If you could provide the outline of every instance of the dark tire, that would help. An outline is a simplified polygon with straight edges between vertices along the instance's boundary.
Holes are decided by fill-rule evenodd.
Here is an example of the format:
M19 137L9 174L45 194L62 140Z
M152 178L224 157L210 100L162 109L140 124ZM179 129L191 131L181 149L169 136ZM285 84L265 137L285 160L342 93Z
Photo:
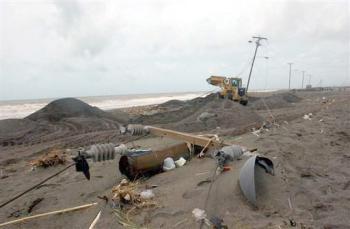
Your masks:
M228 93L227 95L227 99L232 100L233 98L233 97L232 93Z
M240 103L241 104L245 106L248 104L248 100L241 100Z
M217 96L219 99L223 99L225 97L223 96L222 96L220 92L217 92Z

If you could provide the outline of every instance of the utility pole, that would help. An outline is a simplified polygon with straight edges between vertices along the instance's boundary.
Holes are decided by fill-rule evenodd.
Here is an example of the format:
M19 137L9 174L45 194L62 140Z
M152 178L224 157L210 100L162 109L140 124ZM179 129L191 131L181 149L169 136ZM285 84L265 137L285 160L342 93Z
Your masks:
M265 75L266 73L265 77L265 81L264 90L268 89L267 88L267 84L268 74L268 61L270 57L266 56L264 56L265 61L266 59L265 66Z
M312 75L311 74L307 75L309 76L309 80L308 83L310 86L311 82L311 79Z
M289 91L291 88L290 89L291 80L291 68L293 63L289 62L291 63L287 63L289 64Z
M248 93L248 90L251 76L255 60L257 52L259 46L261 46L260 41L263 40L267 40L267 38L262 37L258 36L256 37L254 36L251 38L255 39L256 46L255 50L254 55L251 66L248 79L246 90L246 93ZM250 43L253 41L249 41Z
M305 71L302 71L302 87L301 87L303 90L304 86L304 77Z

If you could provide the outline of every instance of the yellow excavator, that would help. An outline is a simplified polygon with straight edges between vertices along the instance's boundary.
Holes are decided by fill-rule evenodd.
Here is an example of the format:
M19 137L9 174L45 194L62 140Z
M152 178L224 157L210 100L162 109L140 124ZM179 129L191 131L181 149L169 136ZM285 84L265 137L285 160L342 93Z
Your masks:
M221 92L218 92L218 96L221 98L229 99L235 101L236 101L243 105L247 105L248 101L248 98L246 94L246 88L242 88L242 80L241 78L231 77L215 76L211 76L211 77L207 79L207 82L212 85L217 86L221 88Z
M235 77L213 76L207 79L207 82L212 85L217 86L221 88L221 91L217 93L220 98L224 98L239 102L239 103L243 105L247 105L248 101L248 94L247 96L249 84L251 77L255 60L257 53L258 47L261 46L261 40L267 40L267 38L258 36L252 36L253 40L254 40L256 45L254 55L252 60L248 79L246 88L242 88L242 79L240 78ZM248 41L251 43L254 41ZM267 58L269 57L264 57Z

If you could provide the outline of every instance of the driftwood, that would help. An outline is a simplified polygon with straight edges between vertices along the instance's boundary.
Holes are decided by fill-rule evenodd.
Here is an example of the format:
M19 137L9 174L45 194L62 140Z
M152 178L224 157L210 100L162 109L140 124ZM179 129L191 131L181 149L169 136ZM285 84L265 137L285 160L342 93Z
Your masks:
M204 152L208 147L212 141L212 139L209 139L207 143L203 149L201 151L198 156L200 158L204 157Z
M95 203L87 204L75 207L69 208L67 208L60 210L44 213L31 216L26 217L19 219L11 221L10 221L0 224L0 227L6 226L12 224L23 222L29 220L38 218L50 215L60 214L83 209L91 207L97 205L96 201Z
M97 223L100 218L101 212L100 210L99 213L98 213L93 221L90 226L89 229L93 229Z

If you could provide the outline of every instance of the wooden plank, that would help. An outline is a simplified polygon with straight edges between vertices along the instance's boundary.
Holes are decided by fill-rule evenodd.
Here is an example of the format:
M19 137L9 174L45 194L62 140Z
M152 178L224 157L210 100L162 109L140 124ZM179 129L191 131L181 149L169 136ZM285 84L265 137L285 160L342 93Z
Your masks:
M217 141L216 139L212 139L207 137L194 135L192 134L177 131L151 126L146 126L146 128L149 132L150 133L157 136L166 137L174 139L180 140L191 143L191 144L200 146L205 147L221 147L225 145L221 142ZM211 142L208 144L209 140Z

